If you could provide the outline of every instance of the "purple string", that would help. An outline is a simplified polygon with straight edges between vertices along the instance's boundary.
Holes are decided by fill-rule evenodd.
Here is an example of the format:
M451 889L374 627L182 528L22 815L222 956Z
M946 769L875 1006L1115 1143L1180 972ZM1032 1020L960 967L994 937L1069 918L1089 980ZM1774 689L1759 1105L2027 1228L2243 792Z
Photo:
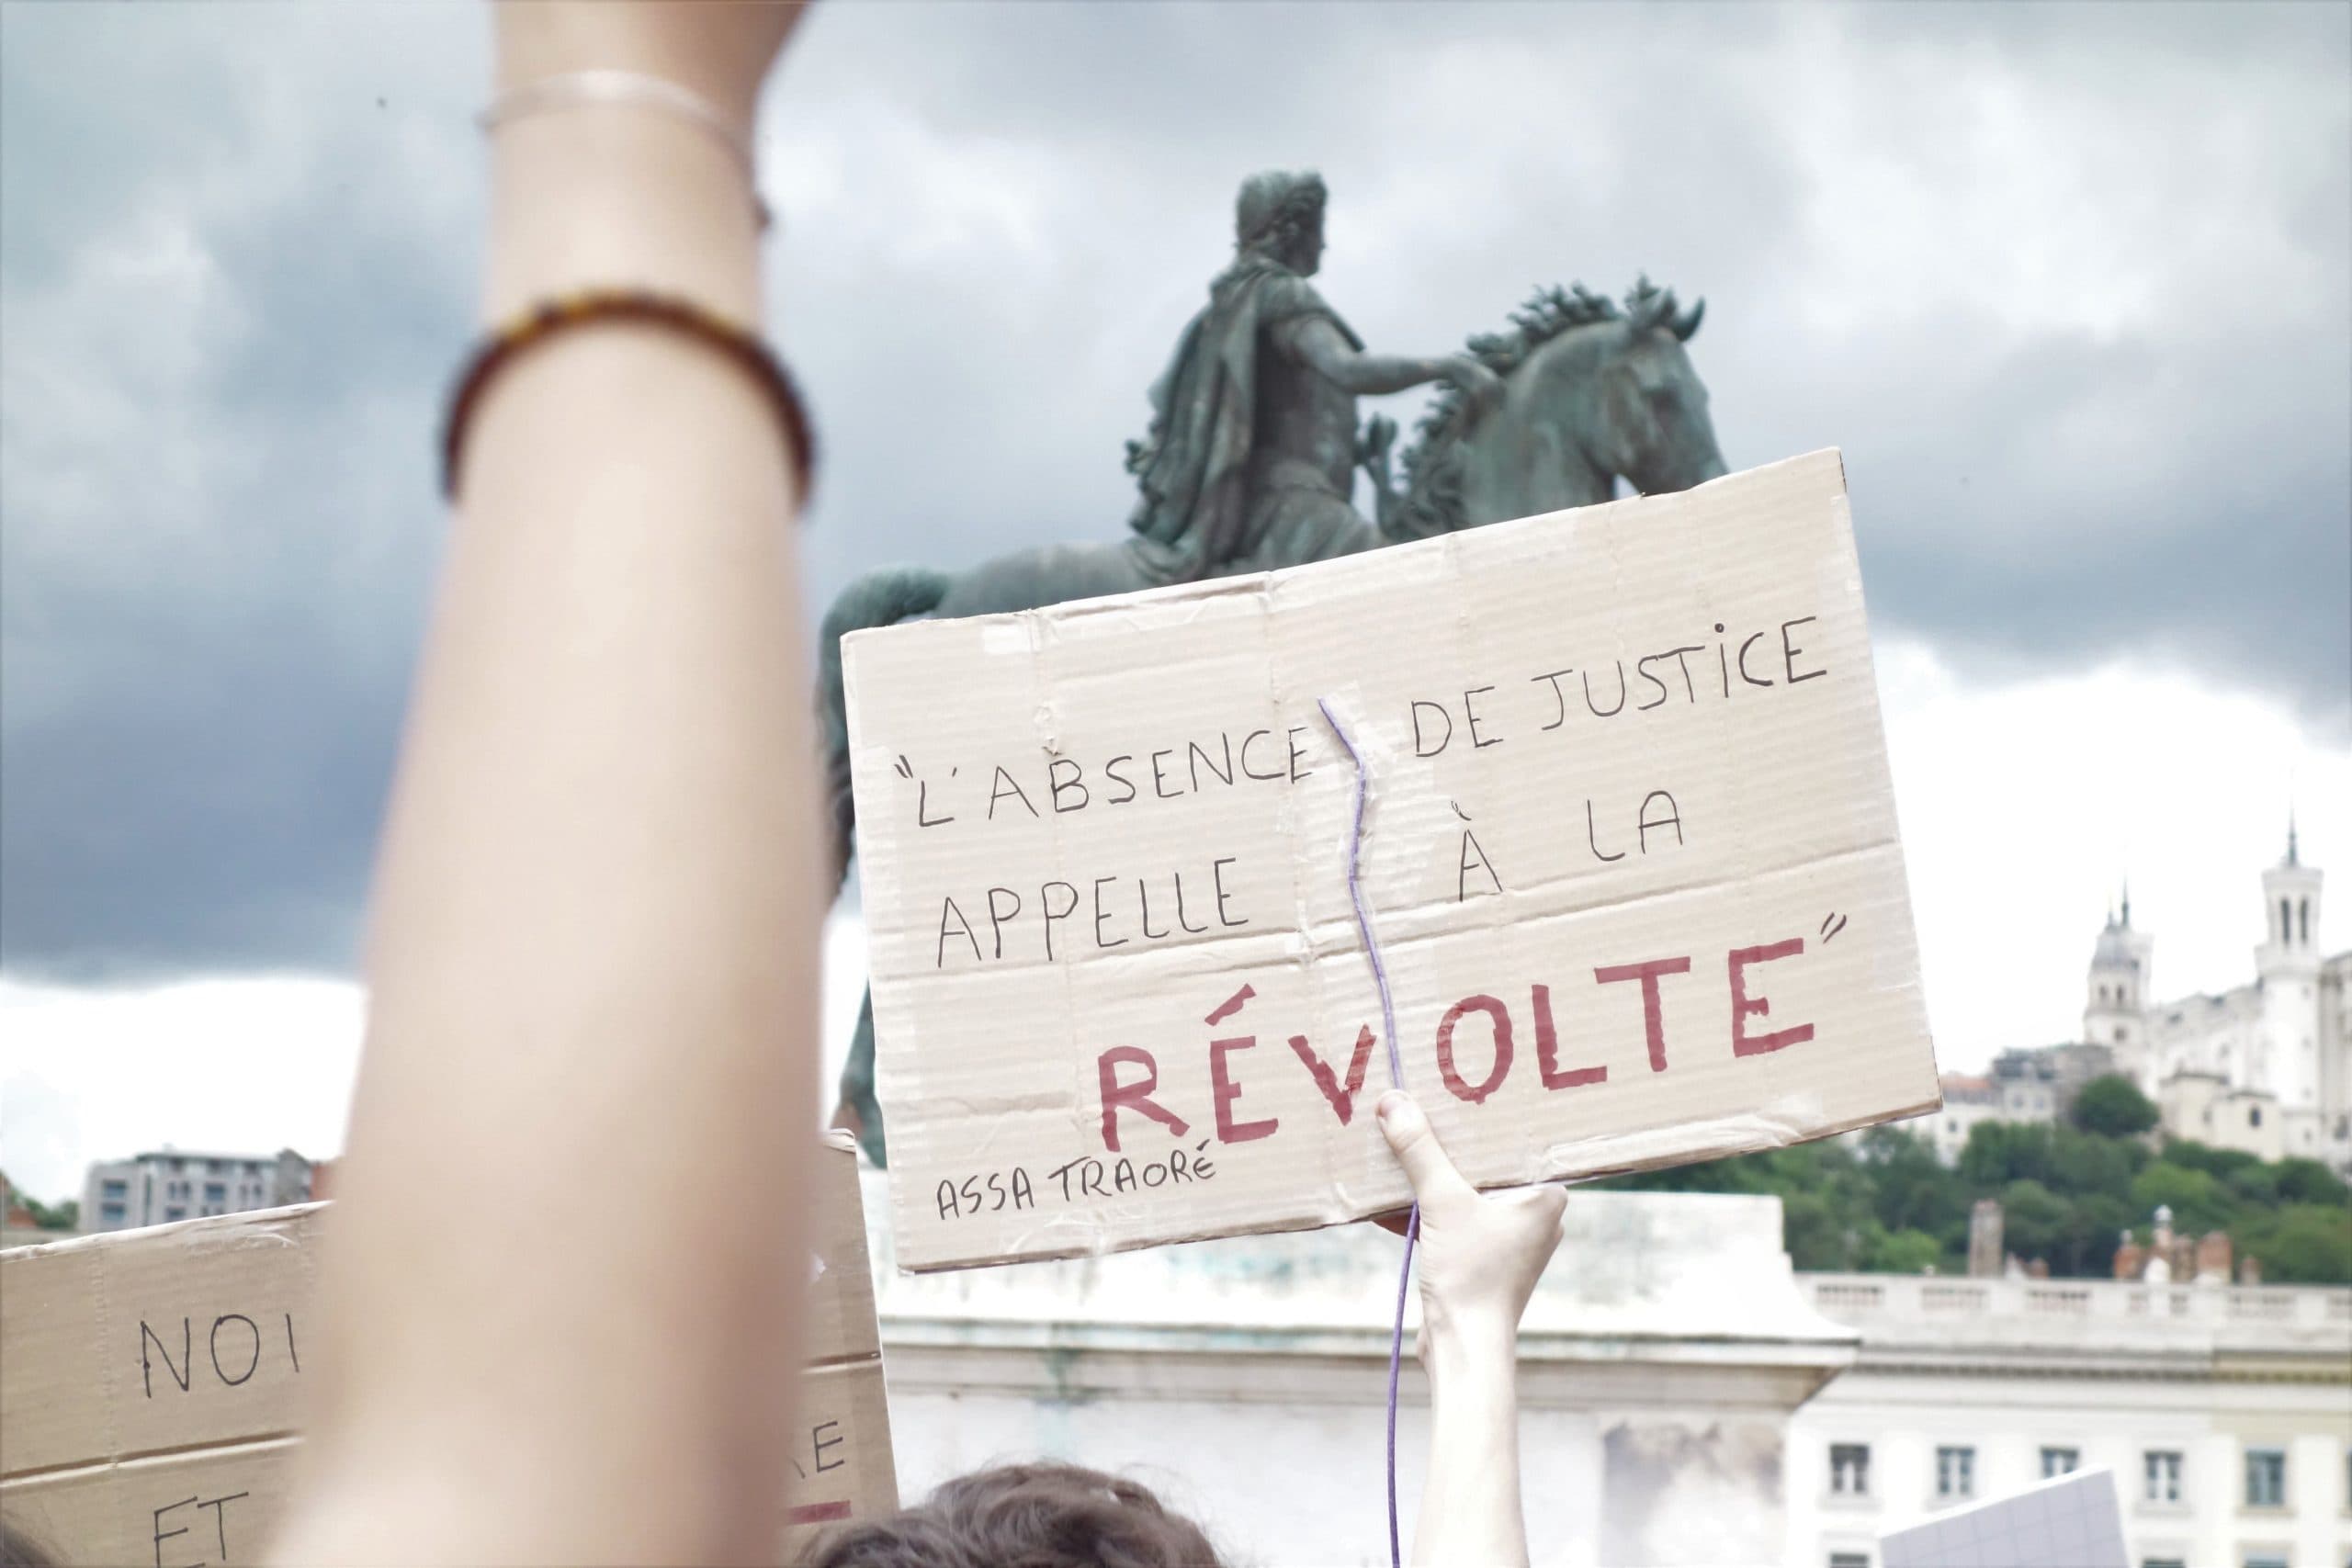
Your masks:
M1366 764L1326 699L1317 698L1318 709L1355 767L1352 826L1348 846L1347 882L1355 918L1374 973L1382 1010L1385 1042L1393 1087L1403 1088L1391 988L1360 884L1360 850L1366 807L1369 773ZM1396 1477L1396 1435L1402 1332L1419 1225L1419 1201L1414 1202L1409 1214L1398 1284L1388 1366L1386 1403L1386 1479L1388 1523L1392 1568L1402 1568Z

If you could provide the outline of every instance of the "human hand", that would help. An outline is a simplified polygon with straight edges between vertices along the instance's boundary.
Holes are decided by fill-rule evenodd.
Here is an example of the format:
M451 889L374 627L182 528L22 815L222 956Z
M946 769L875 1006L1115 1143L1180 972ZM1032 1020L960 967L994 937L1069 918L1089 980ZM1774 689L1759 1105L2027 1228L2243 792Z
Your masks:
M495 11L500 83L504 87L579 71L618 68L662 77L698 93L749 127L761 84L807 7L776 0L506 0Z
M1476 356L1460 355L1447 361L1446 377L1467 397L1473 423L1500 408L1507 390L1502 378Z
M1439 1143L1424 1113L1408 1093L1390 1089L1377 1103L1377 1119L1382 1132L1408 1177L1419 1205L1420 1287L1423 1308L1423 1354L1426 1359L1434 1338L1460 1335L1510 1339L1538 1280L1560 1241L1566 1193L1557 1186L1543 1185L1482 1194L1463 1178Z

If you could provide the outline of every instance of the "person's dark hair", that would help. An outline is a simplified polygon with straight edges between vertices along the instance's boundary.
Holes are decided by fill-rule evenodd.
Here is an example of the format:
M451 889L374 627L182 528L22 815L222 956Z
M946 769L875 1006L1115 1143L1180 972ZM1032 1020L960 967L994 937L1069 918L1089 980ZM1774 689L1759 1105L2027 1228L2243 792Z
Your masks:
M818 1540L801 1558L802 1568L1222 1568L1222 1562L1200 1528L1167 1509L1149 1489L1133 1481L1070 1464L1042 1462L991 1467L944 1483L924 1502L888 1518L847 1526Z

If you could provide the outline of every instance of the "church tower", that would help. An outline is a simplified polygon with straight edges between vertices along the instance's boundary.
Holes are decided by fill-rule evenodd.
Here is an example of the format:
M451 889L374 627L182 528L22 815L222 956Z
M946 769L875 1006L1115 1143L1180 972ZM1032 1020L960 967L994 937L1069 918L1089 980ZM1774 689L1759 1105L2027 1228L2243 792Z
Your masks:
M2257 969L2267 976L2275 970L2284 973L2302 973L2316 969L2322 951L2319 936L2323 876L2319 869L2301 863L2296 829L2290 814L2284 860L2262 874L2267 939L2256 953Z
M2283 1110L2317 1114L2321 1082L2319 981L2323 950L2320 941L2322 873L2301 863L2291 813L2284 859L2262 874L2267 939L2255 952L2263 1001L2262 1060L2250 1064L2249 1082L2276 1094Z
M2085 1042L2111 1047L2117 1070L2133 1077L2152 1099L2157 1091L2156 1066L2149 1052L2146 1016L2152 971L2153 936L2132 928L2128 883L2122 896L2120 918L2112 908L2097 942L2088 973L2082 1037Z

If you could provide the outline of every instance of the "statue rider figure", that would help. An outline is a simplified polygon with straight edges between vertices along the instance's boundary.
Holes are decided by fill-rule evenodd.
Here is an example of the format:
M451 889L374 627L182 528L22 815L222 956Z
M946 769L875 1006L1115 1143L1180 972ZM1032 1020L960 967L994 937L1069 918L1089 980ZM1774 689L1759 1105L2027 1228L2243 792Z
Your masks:
M1236 259L1211 285L1209 303L1186 325L1167 369L1149 392L1153 412L1148 438L1129 444L1127 464L1142 492L1130 521L1136 551L1162 581L1180 581L1264 570L1352 553L1385 542L1350 502L1358 450L1355 400L1444 379L1457 384L1481 410L1499 403L1503 385L1491 368L1465 354L1427 359L1374 355L1307 281L1320 267L1327 191L1317 173L1272 171L1245 179L1237 202Z
M912 613L982 614L1084 596L1267 570L1358 552L1388 542L1350 503L1359 447L1355 400L1447 379L1463 389L1475 413L1500 405L1503 383L1485 364L1466 354L1422 359L1373 355L1309 283L1322 258L1326 186L1314 172L1252 175L1238 192L1235 261L1211 284L1209 303L1185 326L1167 369L1152 389L1150 434L1127 450L1141 491L1124 548L1049 550L1003 570L967 572L960 603L941 573L899 571L881 578L879 608L854 585L828 623L827 650L836 702L828 735L838 811L849 801L847 733L839 705L838 632L853 626L886 625ZM875 1092L870 994L842 1075L840 1124L854 1127L875 1163L886 1163L886 1140ZM847 856L849 817L842 815L841 850Z

